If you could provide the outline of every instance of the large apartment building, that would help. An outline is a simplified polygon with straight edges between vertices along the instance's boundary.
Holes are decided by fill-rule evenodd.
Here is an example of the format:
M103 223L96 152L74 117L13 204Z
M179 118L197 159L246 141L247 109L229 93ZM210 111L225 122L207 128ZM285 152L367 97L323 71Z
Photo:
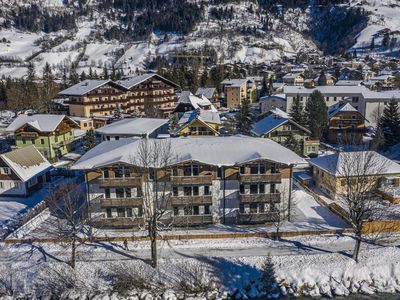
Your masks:
M103 142L87 153L72 168L86 171L90 216L102 226L118 228L129 227L143 222L144 195L148 185L154 185L163 182L169 202L168 211L164 216L165 221L172 222L177 226L200 225L215 223L231 223L242 224L265 223L274 220L281 208L290 206L292 169L294 165L303 162L303 159L291 151L268 139L239 136L228 137L187 137L164 139L163 143L170 143L175 157L169 161L167 170L154 169L152 175L147 178L139 171L142 167L133 159L137 154L142 140L137 138Z
M149 116L168 117L175 107L176 99L175 93L178 85L156 74L151 73L129 78L125 80L114 82L110 80L86 80L75 85L60 92L59 96L68 97L69 110L70 116L83 117L98 117L111 116L117 111L124 113L137 113L143 116Z

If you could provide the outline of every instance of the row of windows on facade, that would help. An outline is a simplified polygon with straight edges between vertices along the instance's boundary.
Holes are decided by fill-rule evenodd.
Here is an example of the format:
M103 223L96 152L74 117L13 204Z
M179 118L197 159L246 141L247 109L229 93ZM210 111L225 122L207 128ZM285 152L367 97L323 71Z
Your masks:
M331 97L327 96L325 97L324 97L326 101L330 101L331 99L336 102L336 101L341 100L342 100L346 97L335 97L337 96ZM359 97L351 97L352 101L352 103L358 103L359 101ZM305 97L301 96L299 96L299 97L300 101L302 101L307 100L307 101L311 98L306 96ZM294 100L294 97L293 98Z
M250 175L266 174L268 169L273 174L279 173L279 165L272 163L269 169L267 164L262 163L250 164ZM121 167L113 168L114 174L114 178L131 178L132 168ZM200 165L187 165L183 167L183 176L200 176ZM103 178L105 179L112 178L108 169L104 169L103 172ZM172 176L179 176L178 168L172 168ZM217 177L220 178L222 177L222 168L218 166L217 171ZM245 166L240 166L239 171L240 174L246 174ZM154 175L155 174L150 174L150 180Z
M207 215L211 215L211 205L189 205L185 206L174 206L172 210L174 216L188 216ZM239 212L242 214L257 214L277 212L277 208L275 204L271 203L259 203L258 202L247 204L241 203L239 207ZM106 208L106 218L139 218L143 217L143 210L141 206L136 207L128 208Z
M26 144L28 140L29 141L33 144L35 144L36 140L37 139L30 139L22 138L21 140L23 144ZM45 144L45 140L44 138L40 138L39 141L41 145L44 145ZM59 136L54 136L54 139L56 143L59 142ZM64 139L65 141L66 137L68 137L69 134L64 134L63 137L64 135Z

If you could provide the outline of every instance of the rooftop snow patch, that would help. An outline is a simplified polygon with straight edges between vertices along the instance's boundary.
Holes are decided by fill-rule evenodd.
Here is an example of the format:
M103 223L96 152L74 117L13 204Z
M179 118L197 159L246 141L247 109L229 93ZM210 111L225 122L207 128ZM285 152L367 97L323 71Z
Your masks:
M106 134L113 135L117 134L134 136L135 135L148 135L150 134L162 126L168 123L168 119L146 118L132 118L128 119L124 119L105 126L99 129L96 129L96 132L100 134Z
M75 121L64 115L42 114L28 115L22 114L17 117L6 129L5 131L14 132L26 124L30 125L32 127L41 132L50 132L54 131L63 120L67 118L77 125Z
M155 142L170 142L174 156L171 161L171 165L187 162L195 162L217 166L234 166L258 160L266 160L287 165L293 165L303 163L306 161L290 150L269 139L235 135L237 136L215 137L196 137L192 136L188 137L172 138L160 140L155 140ZM136 138L129 138L116 141L105 141L88 152L79 159L72 169L93 169L112 164L121 163L135 165L135 157L142 139Z

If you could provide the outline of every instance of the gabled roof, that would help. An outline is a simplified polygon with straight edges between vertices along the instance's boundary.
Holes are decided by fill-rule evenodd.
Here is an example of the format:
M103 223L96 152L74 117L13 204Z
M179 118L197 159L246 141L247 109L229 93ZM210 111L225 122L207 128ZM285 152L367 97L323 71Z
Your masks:
M201 87L199 88L198 88L195 94L196 96L200 96L202 95L206 97L208 100L212 99L214 94L216 90L216 88L213 88Z
M164 139L163 141L170 142L173 153L175 154L170 164L171 166L176 164L188 162L195 162L218 166L234 166L259 160L266 160L287 165L303 163L306 161L290 150L269 139L235 135L237 136L215 137L209 137L205 136L199 137L194 136ZM71 169L94 169L113 164L120 163L133 165L137 164L134 159L135 155L137 154L141 139L137 138L129 138L116 141L109 141L103 142L83 155Z
M140 136L144 135L148 136L159 128L163 126L168 123L168 119L146 118L127 118L129 119L124 119L110 124L96 130L96 132L100 134L111 135L126 135L131 136L140 135Z
M343 102L336 105L330 107L328 111L328 119L332 118L335 115L339 112L345 112L343 111L351 112L355 112L361 115L361 113L349 103L347 102Z
M288 73L286 74L281 78L286 79L294 79L298 77L299 76L303 77L304 79L304 75L300 73Z
M21 114L6 128L6 131L12 132L16 131L25 125L28 125L40 132L52 132L56 130L59 125L64 119L68 119L70 121L77 127L79 127L77 123L69 117L64 115L44 114L29 115Z
M158 77L159 79L167 82L172 85L176 87L180 87L177 84L155 73L149 73L141 75L140 75L128 78L124 80L120 80L116 82L128 89L130 89L135 86L149 79L154 77Z
M27 181L33 177L44 173L53 167L47 160L35 147L36 146L31 145L26 147L5 153L0 155L2 159L15 173L23 182Z
M185 124L192 121L197 119L206 123L211 123L220 125L221 123L220 117L218 113L210 110L196 109L196 110L185 112L178 122L181 124Z
M374 151L356 151L354 152L342 152L320 157L314 158L309 160L310 164L319 168L325 171L334 176L342 177L345 172L342 168L347 168L347 161L363 159L367 162L367 160L372 159L373 161L371 165L377 165L384 166L379 175L392 174L400 174L400 165ZM372 167L369 173L367 169L365 176L366 175L378 175L377 173L378 169ZM360 174L349 174L355 176Z
M269 133L282 125L287 124L285 123L290 123L301 129L310 135L310 131L299 124L293 121L287 113L282 110L278 108L273 108L275 109L269 110L270 114L257 122L253 126L252 132L257 136L261 137Z
M74 96L82 96L106 84L110 84L113 85L122 90L125 90L125 88L110 80L92 80L88 79L74 85L60 92L59 91L59 95Z
M248 80L246 79L225 79L220 83L223 85L225 85L233 87L239 87L247 83Z

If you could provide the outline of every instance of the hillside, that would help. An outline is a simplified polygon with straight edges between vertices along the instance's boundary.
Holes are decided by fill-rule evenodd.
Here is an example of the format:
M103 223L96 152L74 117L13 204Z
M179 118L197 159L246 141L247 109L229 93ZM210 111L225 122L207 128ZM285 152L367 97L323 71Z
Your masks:
M138 69L145 69L151 66L150 62L159 56L164 56L171 62L186 56L201 56L204 63L211 65L220 62L227 63L242 62L250 64L278 60L284 56L290 56L301 50L322 49L329 53L346 50L354 44L354 38L360 31L361 33L354 47L363 48L368 41L368 34L373 31L376 22L381 22L380 28L389 25L395 30L398 25L394 12L400 9L388 0L375 11L375 0L368 0L368 10L361 9L359 3L341 4L348 1L324 1L339 3L337 6L323 5L314 1L298 1L294 4L290 1L275 1L285 5L267 5L265 1L216 0L205 1L187 0L178 2L171 0L153 0L139 1L107 0L103 1L93 0L0 0L0 60L1 64L0 75L19 77L25 75L27 63L33 62L38 73L48 61L59 79L70 70L72 64L77 72L89 72L89 68L98 73L105 67L123 70L124 74L132 74ZM392 19L386 19L379 16L390 8Z

